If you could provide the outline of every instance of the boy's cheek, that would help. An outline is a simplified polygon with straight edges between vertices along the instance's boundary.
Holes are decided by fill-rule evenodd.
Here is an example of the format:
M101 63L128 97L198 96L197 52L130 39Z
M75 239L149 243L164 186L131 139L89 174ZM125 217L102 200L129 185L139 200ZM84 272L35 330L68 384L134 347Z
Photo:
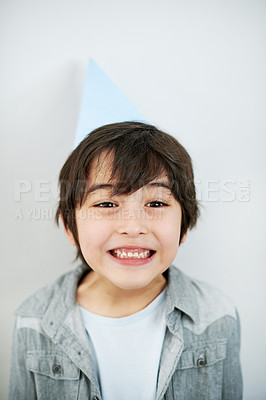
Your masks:
M162 228L160 231L160 241L165 252L169 253L170 254L177 253L179 247L180 237L180 231L175 225L174 229L164 229Z
M76 219L77 223L87 221L99 220L102 219L102 215L101 210L100 210L96 208L88 208L84 207L77 211L76 215Z

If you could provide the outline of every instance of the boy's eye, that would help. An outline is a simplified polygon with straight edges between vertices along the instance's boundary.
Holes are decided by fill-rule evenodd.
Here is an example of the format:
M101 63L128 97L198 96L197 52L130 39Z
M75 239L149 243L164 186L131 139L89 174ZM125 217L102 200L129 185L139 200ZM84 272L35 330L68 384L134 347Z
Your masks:
M147 204L148 207L156 207L154 208L158 207L162 207L167 206L167 204L160 201L153 201Z
M93 207L102 207L106 208L117 207L117 205L111 202L104 202L97 204Z

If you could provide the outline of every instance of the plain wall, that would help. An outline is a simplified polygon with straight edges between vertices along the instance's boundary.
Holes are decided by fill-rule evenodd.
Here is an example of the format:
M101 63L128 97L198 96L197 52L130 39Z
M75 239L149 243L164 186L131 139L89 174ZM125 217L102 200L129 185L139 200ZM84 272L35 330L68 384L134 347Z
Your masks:
M266 398L265 373L266 369L265 272L265 121L265 20L266 2L257 0L186 1L174 0L97 1L83 0L0 0L0 34L1 170L1 276L0 283L1 303L1 351L0 398L6 397L9 370L11 338L14 319L12 314L21 301L39 288L73 267L74 249L67 243L62 227L58 229L52 221L57 199L56 181L59 171L73 144L87 63L91 55L146 118L150 122L176 136L187 149L193 160L199 196L202 204L201 217L196 229L189 234L176 259L176 265L189 275L216 285L232 298L239 310L242 328L242 344L241 353L245 390L245 400L261 400ZM19 199L17 187L23 180L27 191Z

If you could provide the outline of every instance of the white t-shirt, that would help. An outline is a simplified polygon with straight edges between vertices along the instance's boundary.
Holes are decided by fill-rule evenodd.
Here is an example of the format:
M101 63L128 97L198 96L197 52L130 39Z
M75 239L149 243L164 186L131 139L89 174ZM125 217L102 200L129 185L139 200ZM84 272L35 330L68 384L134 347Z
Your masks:
M127 317L117 318L104 317L93 313L81 307L80 308L83 319L89 339L102 396L104 400L155 400L156 396L157 378L162 347L166 328L164 310L165 304L166 290L164 290L144 309Z

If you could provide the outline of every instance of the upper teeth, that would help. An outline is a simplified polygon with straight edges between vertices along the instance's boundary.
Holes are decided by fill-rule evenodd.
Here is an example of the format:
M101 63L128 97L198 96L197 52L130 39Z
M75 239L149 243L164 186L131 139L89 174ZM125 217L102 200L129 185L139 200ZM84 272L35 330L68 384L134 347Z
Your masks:
M113 250L113 252L118 258L145 258L150 254L150 250L144 250L140 251L139 249L125 250L127 249L117 249Z

